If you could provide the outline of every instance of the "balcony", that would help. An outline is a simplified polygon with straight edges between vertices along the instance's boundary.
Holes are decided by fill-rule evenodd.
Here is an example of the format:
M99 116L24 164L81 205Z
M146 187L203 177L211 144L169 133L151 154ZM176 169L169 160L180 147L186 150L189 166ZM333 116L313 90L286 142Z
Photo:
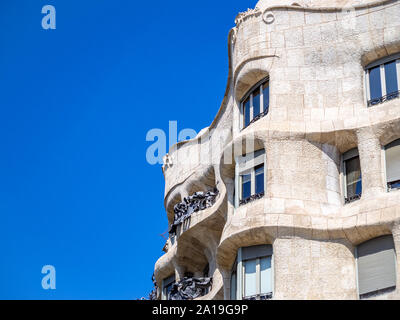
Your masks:
M265 194L265 192L260 192L260 193L253 195L245 199L241 200L240 199L239 205L244 205L253 201L263 198Z
M243 300L271 300L273 296L273 293L271 292L264 294L258 294L253 296L245 297L244 296Z
M193 300L205 295L211 290L212 282L212 278L193 278L185 277L179 282L172 285L172 288L168 295L168 300Z
M400 94L400 91L396 91L389 94L379 98L373 99L368 101L368 107L371 107L394 99L399 98Z
M388 192L389 192L400 189L400 180L396 180L398 181L388 182L387 184Z
M201 211L211 207L215 204L219 192L216 188L212 191L204 192L197 192L190 196L185 198L183 202L179 203L174 206L174 220L170 228L169 233L172 238L177 234L177 230L182 224L186 224L189 219L193 213Z
M361 199L362 194L361 193L350 197L346 197L345 200L345 204L348 204Z

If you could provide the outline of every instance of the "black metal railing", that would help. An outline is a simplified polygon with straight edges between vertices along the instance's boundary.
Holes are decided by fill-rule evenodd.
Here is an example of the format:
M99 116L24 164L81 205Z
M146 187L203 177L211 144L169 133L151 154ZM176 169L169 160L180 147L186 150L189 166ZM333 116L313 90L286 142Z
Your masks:
M389 192L400 189L400 180L396 180L398 181L389 182L388 181L387 186L388 192Z
M369 100L368 103L368 107L374 106L385 102L394 99L399 98L400 94L400 91L397 91L390 93L382 97Z
M168 300L192 300L200 297L205 295L211 290L212 284L212 278L203 278L185 277L179 282L174 283L170 292L168 296Z
M361 193L350 197L346 197L345 200L345 204L349 204L350 203L358 200L361 199L362 194Z
M239 205L243 205L259 199L263 198L265 194L264 190L263 192L261 192L257 194L251 196L245 199L241 200L240 199Z
M153 288L149 295L149 300L157 300L158 287L156 282L154 274L152 276Z
M219 193L219 192L216 188L212 191L204 192L197 192L190 196L185 198L183 202L179 203L174 206L174 220L170 228L169 233L171 235L175 235L178 226L184 223L194 213L208 208L213 206Z
M271 300L273 296L273 294L274 293L270 292L269 293L253 295L254 296L244 297L243 300Z
M250 121L248 125L244 126L242 130L243 130L248 127L252 124L265 116L269 113L269 108L268 108L262 112L255 117Z

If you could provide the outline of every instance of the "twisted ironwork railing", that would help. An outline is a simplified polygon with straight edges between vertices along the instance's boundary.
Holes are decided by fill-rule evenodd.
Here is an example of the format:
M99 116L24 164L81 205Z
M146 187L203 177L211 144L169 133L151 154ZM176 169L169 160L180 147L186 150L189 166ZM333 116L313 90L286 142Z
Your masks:
M388 192L389 192L400 189L400 180L398 180L396 181L388 182L387 185Z
M369 100L368 103L368 107L374 106L385 102L394 99L399 98L400 94L400 91L397 91L390 93L382 97Z
M149 300L157 300L157 296L158 288L155 278L154 273L152 276L153 288L149 295Z
M264 197L265 193L266 192L260 192L260 193L253 195L245 199L241 200L240 199L239 205L243 205L251 202Z
M345 198L345 204L347 204L355 201L361 199L362 194L361 193L350 197Z
M173 284L171 291L168 296L168 300L192 300L200 297L205 295L210 289L212 285L212 278L193 278L184 277L180 282Z
M243 300L271 300L273 296L273 294L274 293L270 292L269 293L253 295L254 296L244 297Z
M170 228L169 232L170 236L176 234L176 228L180 225L186 220L194 213L208 208L213 206L219 193L219 192L216 188L212 191L204 192L197 192L190 196L185 198L183 202L179 203L174 206L174 220Z
M252 119L247 126L243 127L243 129L241 130L243 130L255 122L267 115L269 111L269 108L268 108L262 112Z

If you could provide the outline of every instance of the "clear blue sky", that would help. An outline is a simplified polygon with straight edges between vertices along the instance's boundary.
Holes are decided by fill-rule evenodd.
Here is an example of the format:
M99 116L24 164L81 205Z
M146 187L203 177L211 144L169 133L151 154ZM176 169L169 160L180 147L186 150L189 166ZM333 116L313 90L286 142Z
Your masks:
M168 121L178 120L178 129L191 128L198 131L211 123L222 101L228 72L227 37L237 13L255 5L255 0L182 1L72 0L1 0L0 5L0 289L0 299L136 299L147 295L152 288L151 277L155 261L162 255L163 238L159 235L168 229L163 201L164 183L161 166L147 164L145 154L150 143L144 139L151 128L160 128L168 132ZM46 291L41 288L41 267L48 264L56 267L56 291ZM41 8L47 4L54 5L57 11L57 30L43 30Z

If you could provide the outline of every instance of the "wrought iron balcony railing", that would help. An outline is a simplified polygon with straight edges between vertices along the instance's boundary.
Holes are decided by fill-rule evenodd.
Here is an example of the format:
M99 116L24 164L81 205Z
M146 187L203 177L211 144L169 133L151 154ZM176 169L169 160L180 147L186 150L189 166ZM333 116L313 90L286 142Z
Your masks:
M153 290L150 292L149 296L149 300L157 300L157 296L158 288L155 278L154 273L152 277L153 286Z
M357 200L361 199L362 194L361 193L350 197L345 198L345 204L348 204Z
M244 126L242 130L246 129L248 127L252 124L265 116L269 113L269 108L268 108L262 112L252 119L247 126Z
M398 181L388 182L387 184L388 192L389 192L400 189L400 180L396 180Z
M382 97L369 100L368 103L368 107L374 106L385 102L394 99L399 98L400 94L400 91L397 91L390 93Z
M257 194L251 196L245 199L241 200L240 199L239 205L243 205L251 202L264 197L265 193L264 191L262 192L261 192Z
M197 192L190 196L185 198L183 202L179 203L174 206L174 220L170 228L169 233L171 236L176 234L177 227L187 220L193 213L206 209L213 206L219 193L219 192L216 188L212 191L204 192Z
M270 292L269 293L253 295L254 296L244 297L243 300L271 300L273 296L273 294L274 293Z
M172 288L168 296L168 300L192 300L200 297L205 295L211 290L212 282L212 278L192 278L184 277L180 282L173 284Z

